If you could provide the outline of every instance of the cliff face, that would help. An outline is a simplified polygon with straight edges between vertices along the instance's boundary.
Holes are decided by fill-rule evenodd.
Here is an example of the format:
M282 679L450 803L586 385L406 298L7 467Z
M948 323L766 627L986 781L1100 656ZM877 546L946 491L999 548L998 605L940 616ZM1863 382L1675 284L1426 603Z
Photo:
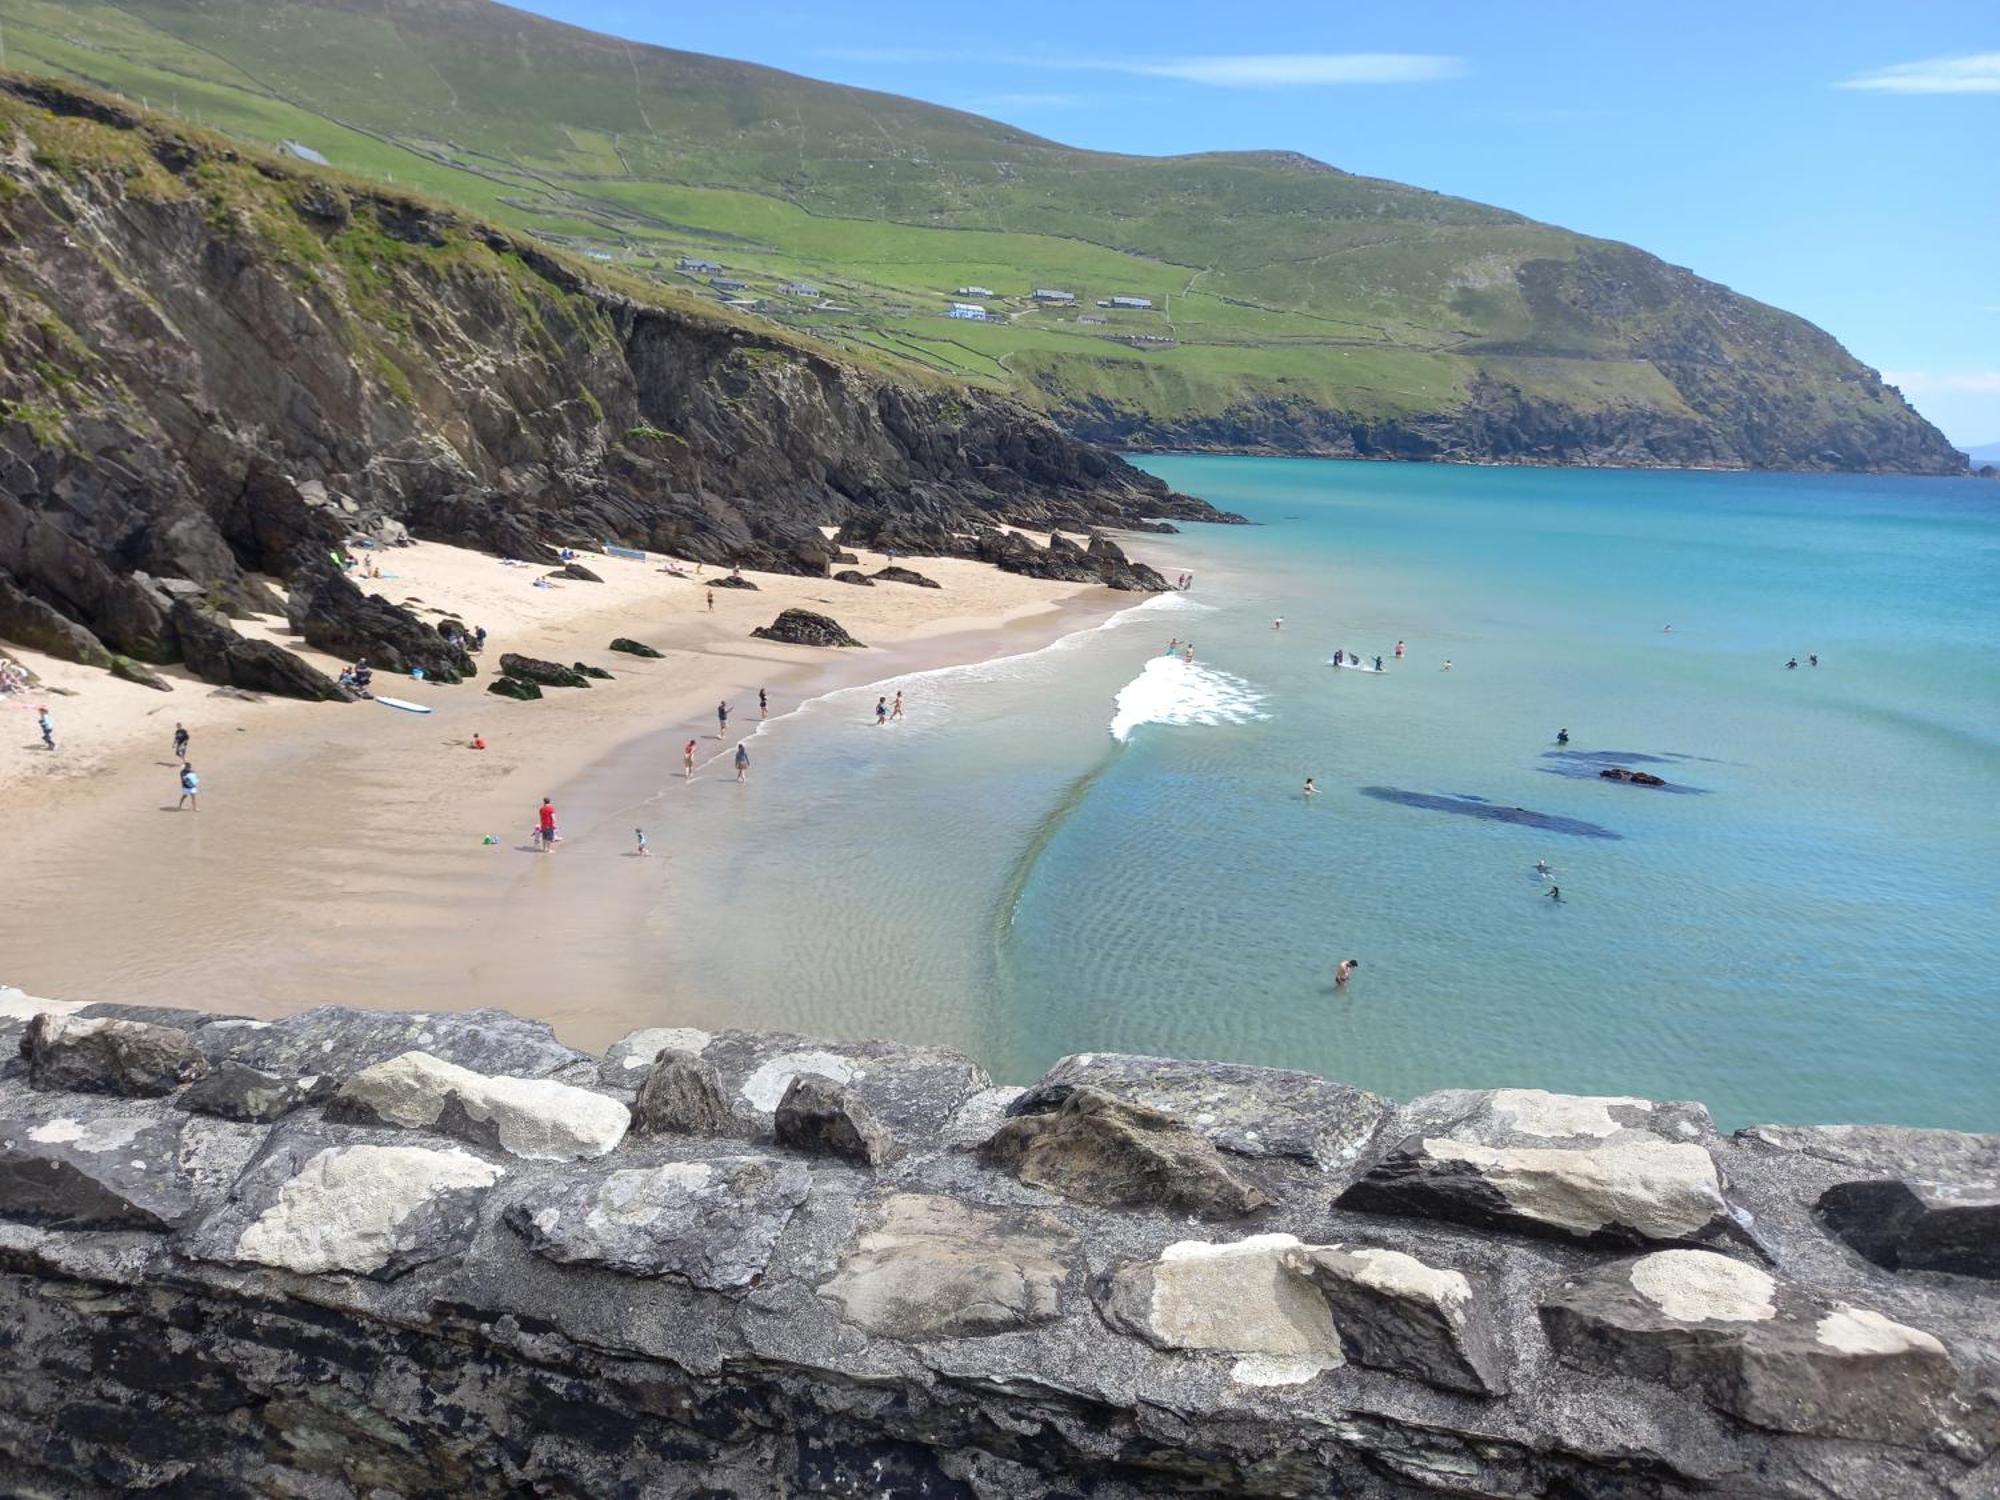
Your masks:
M1401 1105L1301 1072L1099 1054L1064 1059L1032 1089L997 1088L971 1060L941 1049L683 1029L637 1032L593 1058L502 1012L419 1016L328 1007L268 1024L173 1010L50 1004L0 990L0 1490L19 1496L381 1497L658 1496L775 1500L809 1493L965 1500L1150 1500L1165 1495L1562 1500L1966 1500L1989 1493L2000 1446L2000 1138L1908 1129L1758 1127L1722 1138L1699 1105L1503 1089L1445 1091Z
M15 79L0 94L0 588L0 618L71 636L70 647L164 660L181 653L168 617L176 590L229 613L273 604L252 573L294 578L349 536L399 522L418 535L536 557L545 541L614 542L787 571L824 572L831 554L817 527L893 516L965 532L1002 522L1078 528L1217 514L1009 402L956 390L907 386L780 340L603 288L529 244L441 210L244 160L223 144L154 127L113 102Z
M1403 415L1358 417L1308 401L1260 397L1213 415L1170 421L1104 402L1075 402L1047 392L1066 428L1092 441L1137 448L1184 448L1372 458L1961 474L1964 457L1871 369L1816 326L1627 246L1592 241L1573 258L1528 260L1513 274L1513 289L1545 332L1534 348L1475 338L1454 348L1480 365L1451 404ZM1623 371L1643 359L1661 383L1645 395L1580 402L1576 371L1594 360ZM1554 365L1565 371L1561 392L1536 378Z

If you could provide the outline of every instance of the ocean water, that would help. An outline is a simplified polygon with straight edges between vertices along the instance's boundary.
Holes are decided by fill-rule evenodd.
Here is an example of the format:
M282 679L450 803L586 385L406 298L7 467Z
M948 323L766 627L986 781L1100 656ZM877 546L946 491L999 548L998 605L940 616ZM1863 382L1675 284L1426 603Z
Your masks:
M909 716L876 728L873 688L835 694L763 727L752 784L685 797L657 842L680 863L641 940L659 964L662 1020L948 1042L1020 1082L1068 1051L1123 1050L1303 1067L1400 1097L1443 1086L1512 1085L1706 1100L1721 1121L1884 1121L2000 1130L2000 488L1967 480L1470 468L1251 458L1157 457L1146 468L1259 524L1133 543L1165 571L1194 568L1194 584L1028 656L897 679ZM1613 784L1596 775L1608 763L1660 774L1667 788ZM1335 649L1385 658L1385 672L1331 667ZM1551 902L1535 861L1547 860L1565 899ZM1330 976L1350 956L1360 968L1345 992ZM1194 642L1194 663L1164 654L1172 638Z

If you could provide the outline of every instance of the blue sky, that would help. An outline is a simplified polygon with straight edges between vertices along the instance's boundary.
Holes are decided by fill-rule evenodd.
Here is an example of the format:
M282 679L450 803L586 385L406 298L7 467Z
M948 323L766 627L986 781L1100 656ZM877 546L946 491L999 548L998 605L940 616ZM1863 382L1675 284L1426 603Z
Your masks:
M1081 147L1148 153L1263 147L1296 149L1344 168L1496 204L1581 231L1627 241L1820 324L1899 384L1925 414L1961 444L2000 442L2000 5L1959 0L1663 5L1471 0L1396 5L1024 0L1005 6L961 0L867 0L841 8L768 0L671 7L633 0L528 0L525 8L598 30L972 109Z

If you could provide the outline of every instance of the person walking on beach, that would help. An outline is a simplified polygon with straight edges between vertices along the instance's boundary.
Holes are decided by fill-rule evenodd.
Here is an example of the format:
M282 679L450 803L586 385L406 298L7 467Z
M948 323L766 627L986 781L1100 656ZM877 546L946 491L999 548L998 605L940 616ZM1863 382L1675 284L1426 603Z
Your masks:
M712 589L706 591L706 602L708 611L713 612L715 605L715 598Z
M190 737L188 732L182 723L177 722L175 728L173 736L173 752L176 758L184 762L186 761Z
M180 796L175 809L190 808L198 813L198 800L199 780L196 772L190 763L183 762L179 775Z
M683 755L684 779L691 779L695 764L695 753L697 741L691 738L684 747Z
M1358 959L1348 958L1341 961L1336 967L1334 981L1337 988L1344 989L1347 985L1353 973L1358 967Z
M758 692L758 701L760 713L760 719L768 718L768 698L766 689L760 688Z
M750 759L747 750L747 742L740 741L735 752L734 761L736 772L736 781L740 784L746 782Z
M44 746L50 751L54 751L56 747L53 735L52 721L47 708L43 706L38 708L37 722Z
M556 825L556 813L551 800L544 796L539 809L537 830L541 852L545 853L550 852L558 837Z
M730 712L729 706L725 700L718 703L717 709L718 729L718 740L724 739L726 735L728 717Z
M887 702L885 697L878 697L875 712L876 724L879 728L886 722L888 714Z
M890 716L892 720L900 720L904 715L904 694L899 690L895 696Z
M636 855L640 857L650 857L650 851L646 835L643 828L634 828L636 843Z

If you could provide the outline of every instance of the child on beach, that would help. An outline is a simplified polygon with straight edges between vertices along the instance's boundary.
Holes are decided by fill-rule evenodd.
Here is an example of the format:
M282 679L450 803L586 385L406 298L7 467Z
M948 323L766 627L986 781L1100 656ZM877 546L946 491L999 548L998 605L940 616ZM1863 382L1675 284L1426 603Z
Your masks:
M734 760L737 783L744 783L747 778L747 772L750 762L746 742L739 742L735 754Z
M888 715L886 697L879 697L875 709L875 719L878 727L885 723Z
M642 828L635 828L636 848L636 854L641 857L650 857L650 851L646 834Z
M52 720L46 707L39 707L38 712L37 723L45 748L53 752L56 748L53 736Z
M695 763L696 740L690 739L684 747L683 755L684 779L691 779Z
M546 797L542 799L538 814L537 831L541 852L546 853L551 851L554 843L558 840L555 810L550 799Z
M198 798L199 782L197 774L191 764L184 762L179 774L180 796L176 806L176 811L187 806L198 812Z
M173 752L176 758L184 762L187 758L187 754L190 736L183 724L176 722L173 738Z
M899 690L895 696L890 718L898 720L904 716L904 694Z

